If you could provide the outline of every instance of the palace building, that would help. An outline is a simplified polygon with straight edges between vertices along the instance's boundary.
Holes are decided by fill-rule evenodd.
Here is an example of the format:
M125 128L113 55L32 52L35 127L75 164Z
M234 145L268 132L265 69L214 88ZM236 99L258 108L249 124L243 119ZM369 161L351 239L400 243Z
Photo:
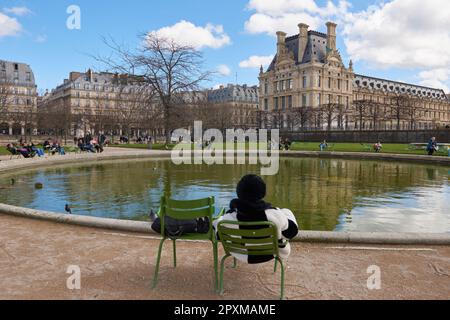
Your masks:
M327 22L327 34L309 30L309 26L303 23L299 24L299 34L289 37L283 32L277 32L277 54L266 71L261 67L259 78L260 84L260 109L266 114L265 126L276 126L274 118L278 117L282 120L278 122L280 128L295 130L300 129L369 130L433 129L450 126L450 100L443 90L360 75L355 72L352 61L345 65L337 47L336 23Z
M22 63L0 60L0 134L5 135L13 135L17 136L32 135L36 133L36 122L35 118L37 103L37 90L33 71L29 65Z
M134 80L128 75L103 72L97 73L90 69L86 72L71 72L68 78L63 83L53 90L45 94L40 101L38 107L39 113L58 120L64 125L58 130L65 130L70 135L82 136L88 132L92 134L103 133L121 135L126 133L138 136L145 131L152 125L151 120L157 122L161 120L153 114L153 107L150 94L146 89L136 84ZM54 123L50 123L50 127L46 129L46 123L42 123L40 130L52 132L55 128Z
M221 86L216 89L207 90L207 102L213 106L222 106L229 109L232 121L235 126L245 128L256 128L257 126L256 112L259 108L259 91L257 86L237 85L229 84L226 86Z

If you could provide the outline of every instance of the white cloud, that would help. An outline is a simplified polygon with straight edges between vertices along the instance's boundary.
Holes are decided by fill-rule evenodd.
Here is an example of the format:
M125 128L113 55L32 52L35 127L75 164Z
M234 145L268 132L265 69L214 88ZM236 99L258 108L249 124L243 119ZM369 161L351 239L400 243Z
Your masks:
M450 79L450 69L446 68L437 69L424 71L419 73L419 78L421 79L420 84L425 86L442 89L447 93L450 93L450 87L448 86L448 82Z
M252 56L250 57L246 60L242 61L239 63L239 67L244 68L260 68L261 66L265 67L269 66L272 61L274 57L273 55L269 56Z
M315 0L279 0L275 1L271 0L250 0L247 6L248 9L255 12L245 24L245 30L250 33L254 34L265 33L274 36L277 31L284 31L290 34L295 34L299 32L297 26L300 22L308 24L312 29L316 29L322 26L326 21L333 17L335 21L339 21L347 15L350 4L347 0L340 0L336 5L334 1L328 1L324 7L319 7Z
M0 13L0 37L11 36L17 35L22 31L22 27L20 23L14 18L12 18L2 13Z
M32 13L32 11L26 7L14 7L10 8L5 8L2 10L6 13L11 14L18 16L24 16Z
M420 69L425 70L419 74L423 84L434 87L448 89L450 58L450 7L447 0L395 0L370 7L366 10L358 13L348 15L343 33L348 54L356 61L364 61L377 67L388 68Z
M382 67L399 67L414 68L418 67L433 68L440 68L450 64L450 13L450 7L447 0L430 0L426 1L416 0L395 0L380 6L373 6L365 11L352 15L344 29L345 41L348 53L356 60L366 60Z
M310 29L319 30L323 28L326 21L332 20L339 24L338 33L343 38L347 53L355 62L364 62L376 68L383 68L388 69L397 68L417 71L417 76L421 84L448 90L450 86L450 75L448 71L450 64L450 8L448 0L391 0L377 1L366 9L358 12L350 12L351 4L346 0L331 0L321 7L318 0L249 0L247 9L254 12L245 24L245 30L250 33L257 34L263 33L275 36L276 31L284 31L291 35L298 33L298 23L303 22L310 25Z
M42 35L38 35L35 39L35 42L39 43L43 43L47 41L47 35L43 34Z
M205 27L197 26L188 21L183 20L173 25L162 28L158 30L150 32L150 34L154 34L174 41L180 44L193 46L197 49L208 47L216 49L227 45L231 43L230 37L225 33L222 25L207 24Z
M231 74L231 69L226 65L220 65L217 67L217 71L220 75L224 76L227 76Z

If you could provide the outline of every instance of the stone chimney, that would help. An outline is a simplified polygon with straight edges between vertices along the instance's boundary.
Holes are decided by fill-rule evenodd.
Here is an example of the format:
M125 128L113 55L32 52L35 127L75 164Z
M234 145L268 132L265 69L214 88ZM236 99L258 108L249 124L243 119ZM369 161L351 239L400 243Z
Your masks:
M299 29L299 42L298 61L301 63L303 61L304 53L305 53L308 41L308 31L309 27L307 24L301 23L298 25Z
M79 72L70 72L69 79L70 81L74 81L79 78L82 74Z
M89 68L86 74L87 74L88 77L90 82L92 82L93 76L93 71Z
M284 50L285 48L286 33L280 31L276 33L277 37L277 55L280 56Z
M332 22L329 22L326 24L327 28L327 48L332 51L336 51L336 30L337 24L336 24Z

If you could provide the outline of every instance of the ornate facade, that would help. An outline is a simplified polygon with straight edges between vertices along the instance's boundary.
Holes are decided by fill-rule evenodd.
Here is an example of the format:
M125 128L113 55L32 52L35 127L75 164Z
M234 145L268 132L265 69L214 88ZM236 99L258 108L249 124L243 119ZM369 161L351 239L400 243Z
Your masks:
M153 115L148 114L154 110L150 106L151 96L140 86L135 84L129 76L104 72L98 73L89 70L85 73L71 72L68 79L64 80L64 83L45 95L38 104L39 114L58 118L65 126L58 129L66 130L69 135L81 136L88 132L92 134L100 132L117 135L127 134L138 135L150 124L147 120L151 118L155 121L160 121ZM44 131L49 128L55 129L53 124L48 126L44 123L39 126Z
M249 128L253 128L257 126L256 116L256 112L259 108L259 91L257 86L237 85L229 84L226 86L221 86L217 89L207 90L207 100L209 104L218 106L219 105L229 109L232 120L237 127Z
M345 65L336 46L336 23L327 22L327 34L309 30L309 25L299 24L299 34L288 38L285 32L277 32L277 53L266 72L261 68L259 77L260 85L260 108L265 114L265 126L274 126L294 130L301 128L316 129L340 129L344 130L367 129L428 129L450 125L450 101L443 90L402 83L355 74L352 61Z
M0 60L0 134L7 135L13 135L18 136L31 135L36 133L36 121L35 121L37 102L37 91L35 81L34 74L30 66L26 64Z

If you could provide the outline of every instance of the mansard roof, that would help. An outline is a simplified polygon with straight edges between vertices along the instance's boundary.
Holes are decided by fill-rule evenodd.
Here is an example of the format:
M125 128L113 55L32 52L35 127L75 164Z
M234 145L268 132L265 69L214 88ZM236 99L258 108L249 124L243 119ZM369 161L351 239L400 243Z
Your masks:
M35 79L34 74L31 68L28 64L16 62L12 61L0 60L0 81L9 82L9 81L14 82L18 84L23 85L34 87L35 85Z
M327 44L327 36L326 34L310 30L312 31L308 31L308 40L305 52L303 54L301 59L299 59L299 34L293 36L287 37L285 41L285 45L288 50L293 53L296 64L300 64L307 63L312 61L314 56L316 62L325 63L326 54L327 54L326 48ZM275 56L272 62L267 71L271 71L274 70L275 64L278 56Z
M441 89L432 88L418 85L383 79L367 76L363 75L355 74L355 78L353 84L354 88L366 88L370 90L397 93L401 93L408 94L419 97L423 97L432 98L440 100L448 100L448 98L444 91Z
M237 85L229 84L227 86L223 86L217 89L208 90L207 94L207 98L209 102L215 102L213 103L224 102L239 101L252 102L256 103L259 102L259 93L258 86Z

